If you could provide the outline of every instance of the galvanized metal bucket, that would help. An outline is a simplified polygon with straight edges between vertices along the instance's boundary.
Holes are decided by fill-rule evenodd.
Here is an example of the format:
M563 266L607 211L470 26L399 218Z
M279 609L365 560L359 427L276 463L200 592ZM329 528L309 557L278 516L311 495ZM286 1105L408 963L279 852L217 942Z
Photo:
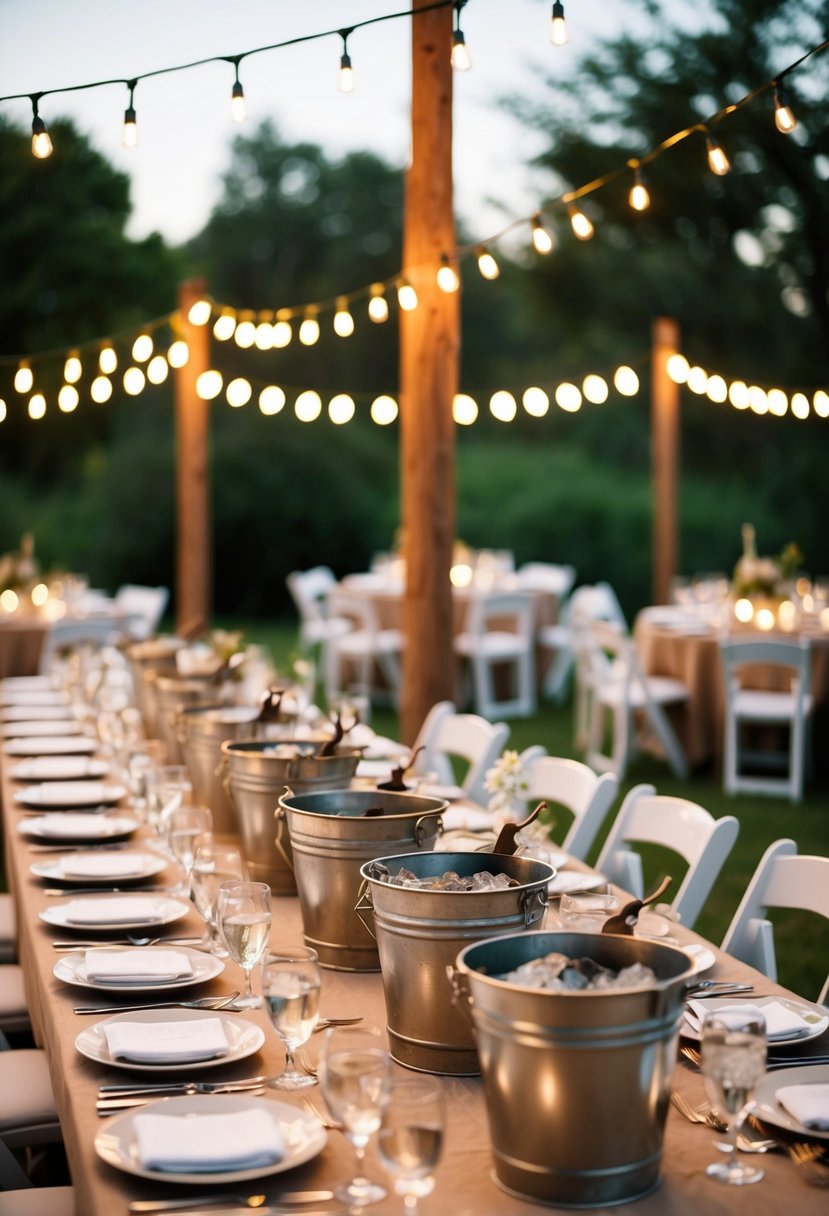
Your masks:
M226 766L225 788L233 804L242 842L242 849L252 878L268 882L275 894L295 894L297 889L290 838L282 817L274 824L278 800L288 786L293 791L342 789L348 786L356 770L361 754L352 749L340 748L331 756L319 756L325 738L302 740L289 739L281 743L271 740L243 741L231 740L221 743L221 754ZM267 728L269 732L285 730L278 725Z
M212 703L183 707L177 713L177 738L192 781L194 801L198 804L209 806L213 815L214 831L219 834L237 834L239 830L234 805L224 783L224 767L221 748L223 742L257 737L260 707L247 705L233 706Z
M289 831L306 944L317 950L321 965L335 970L376 971L381 967L376 940L354 910L361 888L361 865L375 858L393 853L431 850L443 825L440 816L448 804L443 799L377 790L348 790L299 794L289 791L279 801L279 815L284 817Z
M595 1207L634 1201L659 1185L664 1127L686 982L695 970L687 954L676 948L631 937L557 932L507 935L467 947L459 954L453 978L458 1000L471 1006L481 1066L497 1182L504 1190L520 1196L565 1207ZM572 958L588 957L615 970L638 961L651 968L658 979L652 986L625 990L551 992L524 987L496 978L521 964L555 951Z
M214 704L222 699L220 687L216 683L204 678L187 678L171 675L157 675L154 682L157 707L157 722L158 736L164 741L168 764L183 764L184 759L178 733L178 715L183 709L199 705Z
M176 670L176 651L186 644L183 639L172 636L160 636L142 642L134 643L126 648L125 655L132 679L136 703L142 718L147 736L153 738L158 736L157 706L154 683L158 673L174 674Z
M508 932L527 930L541 922L547 906L547 885L556 874L552 866L529 858L473 852L445 853L441 852L379 858L362 866L361 873L365 881L357 912L372 908L383 981L391 1053L398 1062L413 1069L435 1073L473 1075L481 1072L469 1013L453 1004L453 991L447 971L465 945ZM507 875L519 885L489 892L456 892L408 888L383 881L383 873L397 874L404 867L422 879L454 871L464 878L481 871Z

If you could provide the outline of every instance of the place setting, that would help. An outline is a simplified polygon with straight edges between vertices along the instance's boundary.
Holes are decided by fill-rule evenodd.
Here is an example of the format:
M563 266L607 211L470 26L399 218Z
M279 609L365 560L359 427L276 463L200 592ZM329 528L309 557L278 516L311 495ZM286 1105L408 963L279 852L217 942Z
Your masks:
M139 821L130 815L84 813L66 811L25 817L16 824L17 832L34 841L46 841L58 845L68 845L82 843L111 843L126 839L139 828Z
M93 756L79 755L67 756L40 756L21 761L10 768L9 775L14 782L21 782L73 781L104 778L111 772L111 764L107 761Z
M168 860L156 852L127 849L118 851L94 850L76 851L52 860L32 863L28 869L35 876L66 887L69 895L73 886L110 886L114 884L138 884L163 872L168 866Z
M77 1050L90 1060L116 1068L147 1073L190 1072L200 1069L219 1067L240 1061L258 1052L265 1042L264 1029L233 1012L221 1012L220 1005L233 1006L239 994L235 992L223 996L204 998L199 1001L164 1002L158 1007L130 1007L84 1028L74 1041ZM89 1012L95 1007L79 1008L81 1012Z
M33 737L29 734L25 736L12 738L3 744L3 750L6 755L36 757L54 755L91 755L97 751L100 745L97 740L89 736L76 733L62 734L51 730L49 733Z
M63 903L53 905L39 911L39 918L46 923L65 929L92 930L98 931L136 929L171 924L185 917L190 912L190 904L182 899L151 893L136 892L135 894L99 895L88 898L72 898Z
M7 738L18 737L34 738L40 736L74 736L82 733L81 724L73 718L67 717L56 719L38 720L29 718L14 720L5 720L0 723L0 735Z
M126 786L118 782L101 780L83 780L61 781L54 780L27 786L13 794L16 806L31 809L49 808L53 810L63 808L70 809L95 806L114 805L126 797L129 792Z
M64 954L54 966L53 975L63 982L80 988L119 993L152 992L191 987L217 977L224 969L224 961L205 951L184 946L119 948L103 946Z

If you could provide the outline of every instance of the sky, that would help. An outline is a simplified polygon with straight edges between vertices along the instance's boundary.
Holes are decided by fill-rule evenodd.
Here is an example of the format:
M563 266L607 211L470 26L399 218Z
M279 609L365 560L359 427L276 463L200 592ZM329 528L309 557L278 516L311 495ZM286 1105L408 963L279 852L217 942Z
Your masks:
M128 92L123 84L43 98L39 108L46 123L69 115L110 162L130 175L133 212L127 232L137 239L155 230L175 244L200 232L221 193L221 175L229 164L231 138L270 118L286 140L318 142L334 160L355 149L367 149L402 167L409 151L410 21L405 18L356 31L348 41L357 85L352 95L341 94L337 82L341 41L337 35L296 47L266 52L242 61L241 76L248 107L247 123L239 126L230 119L231 64L211 64L141 82L134 93L140 143L131 151L121 148L121 133ZM211 56L230 55L297 36L344 28L379 14L405 10L409 0L139 0L0 0L0 95L27 93L138 74ZM524 129L498 106L499 99L510 92L543 98L543 74L561 69L595 43L598 34L618 31L626 6L618 0L566 0L569 45L558 49L549 43L550 0L469 0L460 18L474 66L454 78L454 176L456 211L477 238L498 231L508 219L532 214L544 192L544 181L529 163L543 145L538 133ZM31 104L27 101L0 102L0 112L30 128Z

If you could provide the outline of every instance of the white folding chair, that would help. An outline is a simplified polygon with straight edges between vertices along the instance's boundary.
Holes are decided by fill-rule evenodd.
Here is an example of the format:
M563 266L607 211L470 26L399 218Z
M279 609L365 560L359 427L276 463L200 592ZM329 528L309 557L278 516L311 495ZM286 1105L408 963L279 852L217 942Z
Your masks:
M369 597L350 590L346 593L332 592L329 601L335 619L345 619L348 627L345 632L330 637L327 644L327 660L325 670L325 684L328 697L343 689L344 665L352 666L353 676L349 681L374 699L387 699L397 706L399 699L401 677L400 662L403 646L403 634L398 628L380 628L375 606ZM382 674L384 684L378 686L374 674L375 663Z
M792 839L782 839L772 843L766 850L755 871L722 941L722 950L754 967L773 980L778 979L773 926L767 915L768 908L784 908L815 913L829 920L829 858L811 855L797 855L797 845ZM829 973L818 997L818 1003L829 1004Z
M661 753L677 777L685 780L689 772L687 758L665 711L667 706L686 704L689 698L689 690L680 680L662 676L646 676L641 669L632 638L622 633L617 625L604 621L592 621L581 640L583 661L589 665L591 691L586 761L598 771L612 771L623 781L633 754L641 749ZM612 718L612 741L609 754L604 751L608 715Z
M416 767L418 772L435 772L439 784L456 784L456 778L450 757L457 757L467 763L468 768L460 784L467 798L485 806L489 796L484 788L486 772L495 762L506 744L510 729L505 722L492 723L475 714L457 713L453 702L445 701L433 705L423 723L413 746L413 751L423 746L424 750L417 758Z
M515 585L523 590L546 592L557 597L560 616L564 600L569 594L575 581L576 569L573 565L542 562L528 562L521 565L515 573Z
M601 619L615 622L623 629L627 629L626 618L612 586L606 582L581 585L574 590L562 608L558 623L539 627L537 635L538 644L556 653L545 678L543 690L544 695L559 701L564 699L571 674L575 671L576 698L575 737L578 746L583 746L587 735L590 692L588 674L579 661L579 638L592 620Z
M564 806L573 817L561 847L568 854L584 860L605 818L606 813L617 796L619 783L615 774L607 773L600 775L582 762L556 757L540 756L528 764L529 791L527 797L532 804L543 799L549 803Z
M333 571L328 566L318 566L304 571L293 571L286 577L286 582L300 617L300 644L303 649L309 649L318 644L325 644L333 637L340 636L350 630L351 624L346 618L332 616L329 612L328 598L337 584Z
M793 803L802 799L808 744L808 727L813 706L811 690L811 647L808 639L735 637L720 640L725 698L724 787L729 795L741 792L788 796ZM767 727L783 727L788 729L788 746L785 752L745 748L741 741L742 727L753 729ZM745 667L758 664L779 669L790 682L789 689L777 691L743 687L741 681ZM784 776L757 774L756 767L784 770ZM749 774L744 771L743 761L755 769Z
M133 641L145 641L156 634L169 599L169 589L165 586L154 587L134 584L124 584L118 588L114 598L117 611L128 618L125 630Z
M596 863L596 869L636 897L644 895L642 863L639 853L629 847L633 842L658 845L680 856L689 866L682 881L669 904L688 928L693 926L717 877L737 838L740 825L734 816L725 816L717 820L704 808L686 799L657 794L652 785L639 785L630 790L611 828Z
M86 647L97 650L118 640L121 636L118 625L115 620L105 616L80 619L65 619L54 622L45 633L39 669L42 674L48 672L53 657L65 648Z
M470 603L467 628L454 639L454 647L457 654L468 661L471 670L475 713L490 719L502 714L506 716L531 716L536 710L534 646L534 626L535 604L531 592L495 592L477 594ZM496 690L496 669L500 666L509 666L512 683L512 695L504 699L498 697Z

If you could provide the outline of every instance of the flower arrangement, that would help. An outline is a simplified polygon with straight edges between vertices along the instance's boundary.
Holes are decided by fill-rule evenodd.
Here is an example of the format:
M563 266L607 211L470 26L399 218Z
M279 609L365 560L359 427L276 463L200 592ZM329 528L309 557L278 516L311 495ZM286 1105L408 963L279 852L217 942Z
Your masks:
M757 557L754 528L747 523L743 527L743 554L735 567L732 582L734 592L739 597L763 596L772 597L784 595L786 591L785 584L793 578L803 563L804 557L797 543L789 542L777 557Z
M485 774L484 789L492 795L488 803L488 809L494 812L512 812L519 805L522 811L529 789L529 783L520 754L516 750L506 749L493 766Z

